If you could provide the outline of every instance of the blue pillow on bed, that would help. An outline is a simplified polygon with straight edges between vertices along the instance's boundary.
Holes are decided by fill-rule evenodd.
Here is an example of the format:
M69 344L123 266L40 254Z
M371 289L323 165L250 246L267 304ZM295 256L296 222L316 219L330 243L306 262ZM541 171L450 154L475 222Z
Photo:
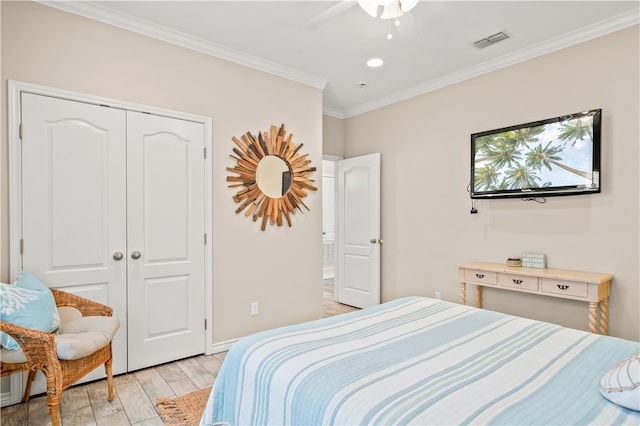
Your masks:
M54 298L48 287L31 274L23 271L17 281L12 285L0 283L0 314L2 321L45 332L53 332L59 327L60 318ZM13 338L4 332L0 332L0 343L4 349L19 350L20 346Z
M631 410L640 411L640 353L623 360L607 372L600 381L599 386L601 394L606 398L613 403Z

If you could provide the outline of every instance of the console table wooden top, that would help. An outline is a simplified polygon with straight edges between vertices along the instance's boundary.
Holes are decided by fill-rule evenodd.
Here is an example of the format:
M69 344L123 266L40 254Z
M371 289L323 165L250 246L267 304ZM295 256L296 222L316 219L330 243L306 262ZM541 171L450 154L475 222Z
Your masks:
M513 267L498 263L480 262L471 262L458 265L460 288L460 304L466 304L466 283L476 285L476 306L482 309L482 287L491 287L506 290L538 294L553 297L584 301L589 303L589 330L593 333L608 334L608 303L611 282L613 278L612 274L579 271L551 268L533 268Z

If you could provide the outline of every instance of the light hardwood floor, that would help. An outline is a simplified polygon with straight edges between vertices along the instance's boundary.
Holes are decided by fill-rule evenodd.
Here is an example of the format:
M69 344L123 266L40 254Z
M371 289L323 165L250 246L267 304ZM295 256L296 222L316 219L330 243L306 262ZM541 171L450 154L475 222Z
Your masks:
M61 401L61 413L63 426L76 425L163 425L155 404L158 397L166 397L181 396L197 389L211 386L226 355L226 352L210 355L201 355L114 377L116 396L112 402L107 402L107 390L106 379L83 385L74 386L64 391ZM0 412L2 426L51 425L45 396L38 396L30 399L29 403L19 404L3 408ZM331 280L325 280L323 288L323 316L327 317L356 310L356 308L333 302L333 285Z

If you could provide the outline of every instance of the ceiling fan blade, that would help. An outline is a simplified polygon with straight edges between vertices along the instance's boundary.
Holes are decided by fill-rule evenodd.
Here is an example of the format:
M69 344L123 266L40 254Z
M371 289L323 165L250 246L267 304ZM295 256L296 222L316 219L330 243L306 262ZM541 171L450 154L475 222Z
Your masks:
M343 13L357 4L357 2L353 0L341 0L313 18L306 23L304 27L307 29L314 29L319 27L326 23L326 22Z

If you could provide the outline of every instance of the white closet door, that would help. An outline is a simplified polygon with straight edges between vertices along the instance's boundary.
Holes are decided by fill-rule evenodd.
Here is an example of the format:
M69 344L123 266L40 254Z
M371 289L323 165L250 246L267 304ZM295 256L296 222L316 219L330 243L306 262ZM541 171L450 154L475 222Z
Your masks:
M113 256L116 252L126 252L126 113L122 110L38 95L22 93L22 124L23 128L22 149L22 234L24 242L23 269L29 271L51 287L58 288L111 306L122 323L114 341L114 373L127 372L126 259L116 261ZM97 369L90 378L104 376L104 369Z
M204 237L204 126L200 123L128 111L127 153L127 173L128 271L129 371L205 352L205 340Z
M111 306L122 323L114 341L114 373L122 373L205 352L205 342L205 264L204 147L205 129L202 123L151 115L39 95L23 93L21 99L23 135L22 142L22 235L24 242L23 267L52 287L59 288ZM94 379L105 375L99 368L87 378Z

